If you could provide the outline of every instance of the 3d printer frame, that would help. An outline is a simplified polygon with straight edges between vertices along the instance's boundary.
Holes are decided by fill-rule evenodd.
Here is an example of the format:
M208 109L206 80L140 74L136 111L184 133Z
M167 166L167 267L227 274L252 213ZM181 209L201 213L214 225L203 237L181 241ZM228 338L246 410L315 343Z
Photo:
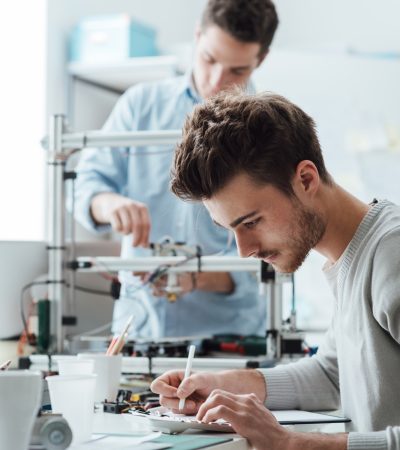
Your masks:
M118 133L106 133L102 131L87 131L76 133L67 133L65 115L52 115L49 122L49 135L41 142L47 153L48 179L48 207L47 211L48 227L48 296L51 303L51 314L50 318L51 342L50 353L63 351L64 343L63 320L63 306L66 300L66 288L67 270L73 270L84 272L103 272L105 267L111 271L128 270L146 272L154 270L161 266L166 266L171 273L178 272L248 271L256 273L267 305L266 355L268 359L277 360L281 355L282 321L282 283L292 280L291 276L279 275L270 266L255 259L245 259L233 256L200 256L190 259L180 256L157 256L131 259L102 257L82 257L75 259L74 252L74 235L71 240L70 261L66 262L65 214L66 194L65 183L72 175L66 171L66 162L72 153L89 147L93 148L142 145L175 145L181 137L181 130L145 131ZM70 289L74 290L73 279L70 279Z

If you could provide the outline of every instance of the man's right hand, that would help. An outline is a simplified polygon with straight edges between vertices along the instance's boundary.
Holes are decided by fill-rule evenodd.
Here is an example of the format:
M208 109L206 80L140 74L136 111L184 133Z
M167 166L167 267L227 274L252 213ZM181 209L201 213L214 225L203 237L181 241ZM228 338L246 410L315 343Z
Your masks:
M126 235L132 234L133 238L133 246L137 246L148 247L149 243L149 236L151 224L149 212L147 206L142 203L116 193L101 193L93 197L91 205L91 214L95 221L100 224L111 224L114 231Z
M264 402L266 395L266 388L263 375L259 371L246 369L232 370L218 372L201 372L191 374L188 378L184 378L184 371L168 371L153 381L150 388L154 392L160 395L160 404L176 412L187 414L195 414L213 391L217 389L223 390L237 394L248 394L252 393L256 395L260 402ZM184 411L179 411L178 406L180 398L186 398Z
M213 390L218 387L218 374L204 372L191 374L188 378L184 378L184 371L173 370L165 373L153 381L150 388L153 392L160 395L160 404L170 409L174 412L188 414L192 415L197 412L200 407L205 401ZM180 411L178 407L180 398L185 398L185 409Z

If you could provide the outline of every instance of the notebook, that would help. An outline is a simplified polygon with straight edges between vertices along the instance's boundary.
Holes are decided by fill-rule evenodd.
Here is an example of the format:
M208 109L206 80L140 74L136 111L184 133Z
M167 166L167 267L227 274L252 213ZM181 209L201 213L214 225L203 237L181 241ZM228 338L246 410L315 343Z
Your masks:
M163 407L159 407L152 409L145 413L135 411L131 411L132 414L145 418L149 423L152 430L170 434L180 433L188 429L194 429L207 431L235 433L231 424L221 419L211 423L205 423L197 421L195 416L189 416L181 414L175 414L169 410ZM343 417L327 414L297 410L271 411L280 424L284 425L307 424L334 423L339 423L350 422L350 419Z

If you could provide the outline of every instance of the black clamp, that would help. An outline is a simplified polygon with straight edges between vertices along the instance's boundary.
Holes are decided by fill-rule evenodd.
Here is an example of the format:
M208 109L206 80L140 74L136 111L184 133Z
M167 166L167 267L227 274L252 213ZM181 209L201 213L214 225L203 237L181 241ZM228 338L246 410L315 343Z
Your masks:
M64 181L71 180L75 180L77 178L77 174L76 171L66 171L68 172L64 172L63 178L64 176Z
M75 261L70 261L66 263L66 268L73 270L84 269L90 268L93 266L92 262L86 261L81 261L73 260Z
M197 269L197 271L199 274L202 270L202 263L201 259L202 255L202 250L200 246L198 244L196 247Z
M276 277L276 273L272 266L272 265L269 264L263 261L261 261L261 282L265 283L269 281L275 281Z

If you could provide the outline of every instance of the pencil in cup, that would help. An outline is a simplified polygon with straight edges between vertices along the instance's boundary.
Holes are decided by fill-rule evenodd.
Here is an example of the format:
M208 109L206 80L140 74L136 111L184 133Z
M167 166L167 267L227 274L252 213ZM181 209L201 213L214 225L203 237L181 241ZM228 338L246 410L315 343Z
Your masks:
M0 370L4 370L3 371L8 369L9 365L11 364L11 360L8 360L6 361L0 365Z
M111 342L107 350L106 354L109 355L117 355L122 349L126 339L127 339L128 335L128 331L130 326L133 319L133 315L131 315L128 320L121 334L116 338L114 337Z
M190 374L194 357L196 347L194 346L196 345L190 345L189 350L187 362L185 370L184 378L182 379L185 379L190 376ZM179 410L183 410L185 406L185 399L180 399L179 402L178 408Z

